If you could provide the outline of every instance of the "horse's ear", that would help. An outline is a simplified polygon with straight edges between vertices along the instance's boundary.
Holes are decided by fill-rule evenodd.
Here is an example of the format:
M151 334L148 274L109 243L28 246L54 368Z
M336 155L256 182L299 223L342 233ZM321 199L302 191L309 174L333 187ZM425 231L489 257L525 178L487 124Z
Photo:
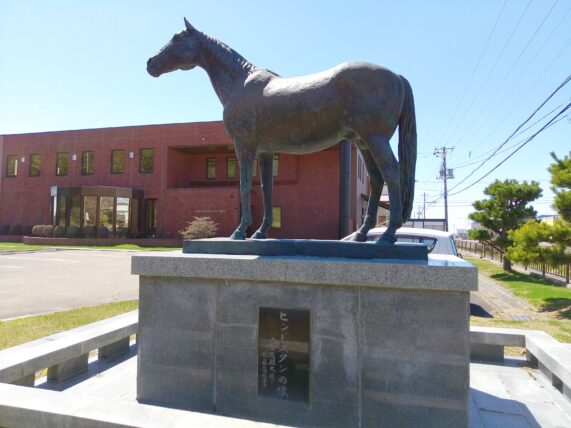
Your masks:
M195 31L194 27L190 24L186 18L187 17L184 17L184 21L186 29L189 33L193 33L191 32Z

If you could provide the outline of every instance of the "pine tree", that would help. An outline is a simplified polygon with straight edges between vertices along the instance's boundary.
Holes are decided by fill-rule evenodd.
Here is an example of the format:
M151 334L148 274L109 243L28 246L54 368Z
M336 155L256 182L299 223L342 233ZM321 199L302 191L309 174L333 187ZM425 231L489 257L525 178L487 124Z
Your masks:
M533 181L529 184L525 181L521 183L514 179L501 181L497 180L488 186L483 192L490 197L484 200L477 201L472 204L477 211L470 214L469 218L479 223L484 229L469 231L469 237L487 243L498 249L505 251L512 243L509 233L521 227L526 221L535 217L536 213L529 203L541 196L542 190L537 182ZM509 257L504 254L503 267L506 271L511 270L511 262Z
M560 159L551 151L551 155L555 162L548 169L552 176L551 181L552 189L556 195L554 207L564 221L571 222L571 152L565 158Z
M554 163L547 169L551 174L552 189L556 196L553 206L560 216L552 225L535 221L528 222L524 226L510 234L513 245L508 251L510 257L515 261L525 264L535 262L555 265L563 263L571 263L571 153L562 159L551 153Z

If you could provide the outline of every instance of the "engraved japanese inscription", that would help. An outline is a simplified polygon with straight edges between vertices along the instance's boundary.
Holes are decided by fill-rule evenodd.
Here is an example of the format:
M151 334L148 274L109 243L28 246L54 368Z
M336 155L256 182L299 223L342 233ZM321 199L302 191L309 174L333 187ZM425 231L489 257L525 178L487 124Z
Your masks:
M266 308L260 307L259 312L258 374L258 395L272 398L309 403L309 376L310 360L309 356L310 342L310 314L308 310L272 308Z

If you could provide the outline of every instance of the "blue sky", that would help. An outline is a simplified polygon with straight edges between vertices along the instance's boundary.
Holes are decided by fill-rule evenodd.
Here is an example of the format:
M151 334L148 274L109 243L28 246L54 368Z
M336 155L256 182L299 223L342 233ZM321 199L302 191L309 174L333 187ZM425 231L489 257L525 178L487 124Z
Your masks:
M352 59L382 64L410 80L415 96L418 133L417 193L415 215L426 193L427 217L443 217L442 181L437 179L440 160L432 155L436 146L456 147L448 157L448 168L454 168L455 179L449 181L450 195L474 182L512 152L500 152L457 187L453 189L519 126L571 72L571 0L409 1L271 1L252 0L204 2L182 1L19 1L2 0L0 10L0 134L164 123L220 120L223 111L204 71L175 72L155 79L146 74L145 63L174 33L184 29L183 19L185 15L196 28L222 40L259 67L269 68L286 77L314 73ZM547 167L551 164L550 150L562 156L571 150L571 120L564 119L537 136L481 182L449 198L451 227L466 227L472 201L483 198L483 188L495 179L539 180L545 196L533 205L540 214L552 213ZM541 109L528 125L571 99L571 83L567 84ZM552 117L554 113L506 144L506 148L526 138Z

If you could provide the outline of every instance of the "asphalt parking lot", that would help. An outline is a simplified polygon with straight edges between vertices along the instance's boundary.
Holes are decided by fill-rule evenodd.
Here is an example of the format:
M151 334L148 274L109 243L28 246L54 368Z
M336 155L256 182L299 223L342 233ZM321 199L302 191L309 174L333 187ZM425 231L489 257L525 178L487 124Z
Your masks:
M59 249L43 251L0 253L0 320L43 313L66 310L83 306L89 306L138 298L138 276L130 274L131 256L138 252L118 250L96 250Z

